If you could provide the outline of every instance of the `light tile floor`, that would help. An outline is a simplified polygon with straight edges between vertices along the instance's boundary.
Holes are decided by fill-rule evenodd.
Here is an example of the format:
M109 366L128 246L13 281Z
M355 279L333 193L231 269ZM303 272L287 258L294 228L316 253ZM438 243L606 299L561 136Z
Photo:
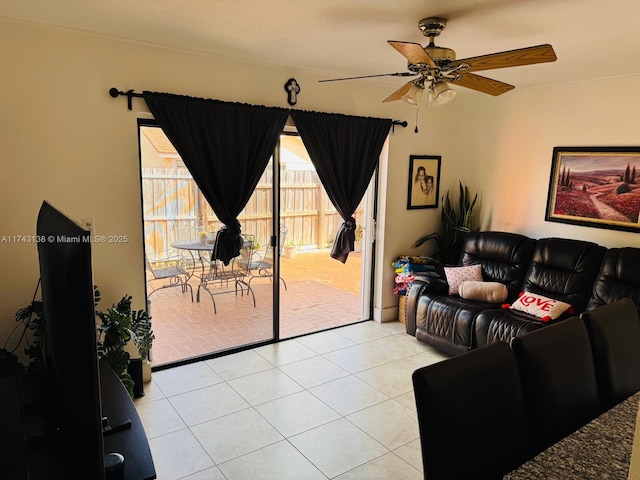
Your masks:
M406 334L404 325L396 322L382 324L370 321L257 348L239 353L155 372L150 383L145 385L145 396L135 401L148 438L159 480L267 480L339 479L344 480L419 480L423 478L418 428L411 379L412 372L417 368L443 360L447 357Z

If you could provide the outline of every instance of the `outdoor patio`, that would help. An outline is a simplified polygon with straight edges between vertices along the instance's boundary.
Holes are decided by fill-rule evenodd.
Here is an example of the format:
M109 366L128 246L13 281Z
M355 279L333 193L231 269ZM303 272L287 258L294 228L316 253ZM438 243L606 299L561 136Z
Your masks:
M193 277L190 282L194 290L194 303L188 292L183 294L180 288L169 288L154 293L150 300L150 312L155 337L152 353L152 366L156 367L182 361L273 338L272 288L268 278L256 278L250 283L255 295L256 307L249 295L237 296L233 293L215 295L217 313L214 313L212 298L205 292L201 292L201 301L196 303L197 279ZM352 252L346 264L330 258L328 250L299 252L294 258L281 258L281 274L287 285L287 291L281 285L280 320L280 338L283 339L345 325L359 321L361 253Z

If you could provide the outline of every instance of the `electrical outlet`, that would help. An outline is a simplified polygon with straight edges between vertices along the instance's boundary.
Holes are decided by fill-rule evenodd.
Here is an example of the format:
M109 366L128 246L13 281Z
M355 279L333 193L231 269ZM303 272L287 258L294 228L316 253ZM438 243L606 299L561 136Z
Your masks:
M82 228L90 232L91 236L95 236L95 228L94 219L92 218L83 218L82 221Z

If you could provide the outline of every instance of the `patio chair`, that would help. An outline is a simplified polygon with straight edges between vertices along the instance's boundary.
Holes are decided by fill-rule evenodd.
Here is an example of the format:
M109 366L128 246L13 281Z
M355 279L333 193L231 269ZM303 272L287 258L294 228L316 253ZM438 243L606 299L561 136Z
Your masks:
M268 278L272 282L273 274L273 249L268 241L266 246L259 251L255 252L247 264L248 274L249 278L248 283L249 285L254 278ZM288 227L280 223L279 232L279 252L282 253L288 233ZM286 291L287 289L287 285L281 275L280 282L281 280Z
M145 261L147 273L147 282L148 290L151 289L147 294L148 299L158 290L175 287L180 287L183 293L189 290L191 297L193 303L193 291L192 287L188 282L192 274L184 263L181 256L174 254L168 254L164 255L160 258L155 258L151 261L145 253Z
M213 303L214 313L217 313L217 308L215 300L215 295L226 293L235 293L237 297L238 293L242 296L251 294L254 308L256 305L255 296L250 286L245 280L249 273L247 262L243 262L241 258L251 258L253 251L254 239L248 235L241 235L243 242L240 252L240 256L233 259L229 265L225 266L223 262L217 259L216 250L218 245L217 236L214 244L208 273L203 273L197 292L197 298L199 302L201 288L209 294Z

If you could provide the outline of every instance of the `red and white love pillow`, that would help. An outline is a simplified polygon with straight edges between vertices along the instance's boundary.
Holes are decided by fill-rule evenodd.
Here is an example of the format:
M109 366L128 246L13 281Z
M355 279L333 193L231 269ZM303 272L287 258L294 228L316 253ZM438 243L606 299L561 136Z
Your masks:
M512 305L506 304L501 308L509 308L527 313L536 316L543 322L547 322L556 319L566 312L571 315L573 314L573 309L570 304L554 299L537 294L526 292L521 292L518 299Z

